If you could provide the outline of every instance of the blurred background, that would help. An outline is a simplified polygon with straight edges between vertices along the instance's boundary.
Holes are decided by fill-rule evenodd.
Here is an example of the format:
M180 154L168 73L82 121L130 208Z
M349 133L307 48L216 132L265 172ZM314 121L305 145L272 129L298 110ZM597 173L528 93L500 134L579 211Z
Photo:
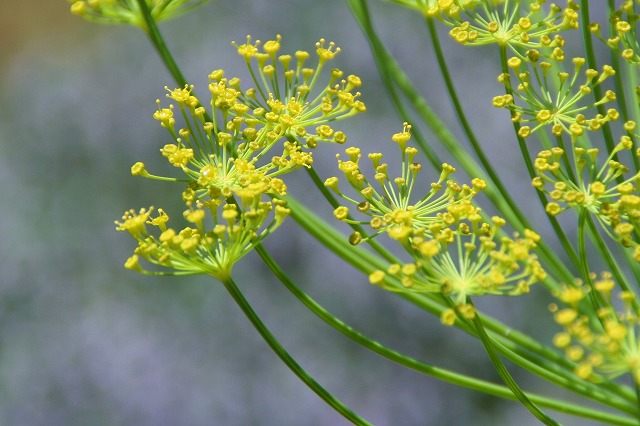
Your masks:
M221 286L210 277L173 278L147 277L124 270L122 265L134 247L133 239L115 231L113 222L127 209L155 205L180 214L179 190L174 186L131 176L129 170L134 161L144 161L149 169L172 173L158 151L170 138L151 116L166 86L175 86L144 34L135 28L96 25L69 14L67 1L5 0L0 20L0 383L0 425L340 425L346 423L307 388L271 352ZM234 267L236 281L269 327L304 368L355 411L376 425L538 424L516 404L457 388L398 366L354 344L307 312L269 273L256 256L249 256ZM368 113L338 125L362 151L390 151L390 136L403 126L386 97L365 40L343 0L280 1L215 0L191 14L160 25L184 73L200 93L206 93L207 74L221 67L230 75L245 75L244 65L229 42L243 42L248 33L264 41L282 33L283 51L310 50L320 37L335 41L343 50L334 65L361 76ZM290 221L266 245L303 289L343 320L385 344L427 362L499 382L480 344L391 294L370 286L367 279L322 250ZM489 99L501 91L494 79L498 72L496 51L462 49L443 37L464 101L483 144L492 154L500 174L521 197L525 211L534 198L503 112L492 110ZM458 122L444 94L421 16L384 2L373 2L372 11L382 36L448 125ZM536 290L528 297L482 300L483 309L548 343L555 329L547 315L545 293ZM330 219L331 209L318 200L304 171L289 180L290 192ZM335 146L323 146L318 150L317 169L323 178L336 174ZM525 389L541 391L547 387L516 372ZM541 211L531 209L534 223L545 217Z

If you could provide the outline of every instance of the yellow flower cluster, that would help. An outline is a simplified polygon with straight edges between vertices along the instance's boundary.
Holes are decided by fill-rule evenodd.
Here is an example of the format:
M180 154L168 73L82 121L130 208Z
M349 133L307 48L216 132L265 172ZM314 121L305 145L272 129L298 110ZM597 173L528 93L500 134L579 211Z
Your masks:
M634 258L640 262L640 242L638 235L640 228L640 195L637 184L640 171L629 177L624 176L630 169L615 159L616 155L633 150L633 143L628 136L624 136L600 167L598 163L599 148L586 149L575 145L569 155L559 147L541 151L534 162L537 175L531 183L535 188L548 194L551 200L546 207L547 213L555 216L569 208L586 209L598 220L606 234L625 247L634 247ZM629 123L627 128L634 128L634 124ZM634 155L640 155L637 150Z
M602 36L600 26L597 22L590 25L590 29L595 35L612 49L620 54L628 62L636 65L640 65L640 43L637 36L636 27L638 16L635 11L636 6L634 4L640 1L626 0L621 5L619 9L610 16L610 20L612 27L615 31L615 35L609 35L607 39Z
M209 77L212 82L209 87L214 97L212 101L214 108L224 112L228 111L231 116L256 120L256 126L263 126L262 133L277 139L284 137L308 148L315 148L319 142L326 141L340 143L346 143L345 133L332 129L330 122L346 118L365 111L367 106L359 99L361 93L353 91L361 85L360 77L353 75L345 76L342 70L335 68L331 70L328 82L320 83L319 78L326 63L331 60L341 51L332 42L325 46L325 40L321 39L316 45L317 64L310 68L308 62L311 55L305 51L298 51L293 55L276 55L280 49L280 35L273 40L269 40L260 48L260 41L251 42L251 38L247 37L246 43L241 45L234 44L239 54L245 59L255 87L243 91L240 87L240 80L236 78L226 79L222 70L214 71Z
M617 311L612 293L615 285L610 273L603 273L599 279L593 275L593 291L597 294L590 294L589 289L577 283L563 288L554 295L563 303L564 307L553 304L549 306L556 322L564 329L556 334L553 340L554 345L563 350L568 358L576 363L575 374L583 379L599 381L598 374L611 378L630 373L636 383L640 385L640 348L638 337L639 318L633 307L635 296L631 291L620 291L617 296L623 307L621 311ZM601 305L594 316L581 313L580 304L589 303L592 297L596 297Z
M469 207L469 201L480 191L486 187L486 183L480 179L474 179L470 185L460 185L447 177L456 170L451 166L444 163L438 180L430 184L430 191L417 200L412 196L417 186L416 179L422 168L421 164L414 161L418 152L416 148L406 146L410 136L410 126L406 123L403 131L394 135L392 139L400 149L402 160L400 176L389 176L389 167L387 163L382 162L383 157L382 153L372 153L368 155L373 167L375 184L368 179L360 169L361 149L354 147L348 148L345 152L349 159L344 161L337 155L339 169L343 172L345 180L358 194L363 200L355 200L339 190L339 177L328 178L325 182L325 186L333 190L342 198L355 206L358 212L367 216L369 220L361 222L350 217L350 209L344 205L335 209L334 216L343 222L368 226L373 232L372 237L366 237L357 232L351 235L350 240L354 245L385 232L388 236L404 245L408 245L410 237L431 235L431 227L447 221L454 221L453 216Z
M551 5L547 14L543 13L542 6L547 0L537 0L529 3L529 8L526 12L520 0L435 0L424 6L423 13L429 17L436 17L451 28L449 34L457 42L468 46L494 44L508 46L513 49L520 48L529 49L533 48L556 47L564 42L560 36L551 37L555 33L578 27L578 15L576 11L578 7L573 1L569 1L567 7L563 9L555 4Z
M343 71L331 69L328 83L321 85L321 72L325 63L333 58L340 50L332 42L326 47L324 39L316 44L317 66L312 69L304 66L310 55L302 51L296 52L296 65L291 67L292 55L275 56L280 48L280 36L259 46L260 42L251 43L248 36L246 44L235 47L248 63L256 88L242 89L238 78L227 79L221 69L209 74L211 97L205 102L195 96L193 86L172 89L166 88L171 103L164 107L159 99L153 118L172 135L173 142L165 145L160 151L170 165L181 170L184 175L181 179L150 174L143 163L138 162L131 169L132 174L159 180L187 183L181 197L188 209L184 218L197 225L178 232L165 228L165 213L149 222L150 211L127 212L116 229L128 231L138 242L136 253L126 264L133 269L143 271L136 261L141 257L153 264L170 268L181 273L208 273L220 278L229 273L233 264L278 227L289 211L280 197L286 195L287 187L280 176L313 164L312 149L321 141L344 143L346 136L341 132L333 130L327 123L348 117L366 110L358 92L352 91L361 84L359 77L352 76L342 79ZM160 237L154 237L146 233L145 222L160 226ZM254 58L259 70L254 71Z
M573 58L574 71L572 75L564 71L552 72L564 58L564 51L558 47L553 52L551 61L540 61L540 53L536 50L528 50L525 61L516 56L509 59L508 64L517 79L517 84L512 83L510 73L502 73L498 79L509 89L514 89L512 93L494 97L492 102L494 107L511 110L513 121L522 124L518 135L524 138L543 128L550 128L552 135L559 136L565 133L574 138L581 136L587 130L599 130L605 123L620 118L617 109L610 108L605 115L597 114L589 118L584 114L587 110L596 108L600 105L616 100L616 94L609 89L600 100L586 104L584 99L592 93L593 89L615 74L615 70L606 64L600 72L591 68L584 71L584 80L580 82L578 77L587 60L580 57Z
M228 278L234 264L280 226L289 212L285 202L279 200L267 201L260 201L258 196L247 204L242 204L242 210L234 204L218 205L215 209L193 208L184 211L184 218L194 225L186 227L179 231L167 227L168 215L160 208L155 218L150 217L153 208L140 210L137 214L134 210L127 211L122 218L122 222L116 222L118 231L127 231L139 244L125 264L126 268L142 273L157 275L178 275L209 274L221 280ZM144 270L139 262L140 257L154 265L169 269L171 272ZM147 223L159 229L156 236L147 231ZM212 224L207 223L207 212L213 219Z
M108 24L127 24L137 26L144 29L147 27L139 5L136 0L68 0L71 4L71 12L88 20ZM157 22L173 18L209 1L207 0L145 0L153 19Z
M501 235L500 230L506 224L502 218L494 217L489 224L483 220L479 208L472 204L472 198L487 186L482 179L473 179L471 185L462 185L447 179L456 169L444 163L438 182L431 183L429 192L416 201L412 195L418 186L415 180L422 166L415 162L417 150L406 145L410 138L410 127L405 123L405 130L392 136L402 155L401 176L389 177L388 164L382 162L382 153L369 154L375 174L375 184L368 180L360 167L361 152L357 147L345 150L349 160L337 160L347 182L358 194L357 200L340 191L338 177L327 178L325 185L355 207L359 213L368 216L369 220L359 221L351 218L349 207L342 206L335 209L334 217L349 224L366 225L372 229L373 236L364 236L356 231L349 239L354 245L384 233L401 245L414 260L408 264L391 264L385 271L379 269L370 275L370 282L391 291L432 292L451 297L460 313L467 318L474 316L468 297L487 294L516 295L527 293L530 285L545 278L546 275L533 252L540 237L527 229L523 236L515 235L513 239ZM443 318L443 323L452 324L455 319L448 311ZM395 285L398 280L402 285Z
M409 253L415 261L405 264L391 264L386 271L378 270L370 275L370 282L391 291L409 291L421 293L439 293L452 299L459 314L466 318L473 318L474 312L468 300L471 296L494 295L519 295L528 293L531 285L546 278L546 273L533 252L540 238L534 231L525 230L524 235L514 234L513 238L499 235L499 230L506 224L502 218L493 217L490 223L483 221L478 209L465 202L466 210L462 215L453 205L455 221L447 226L442 224L431 227L432 237L413 237L410 242ZM454 323L456 316L454 311L448 310L443 313L441 319L444 324L450 325ZM401 283L402 287L395 285L387 280L387 276L395 278Z

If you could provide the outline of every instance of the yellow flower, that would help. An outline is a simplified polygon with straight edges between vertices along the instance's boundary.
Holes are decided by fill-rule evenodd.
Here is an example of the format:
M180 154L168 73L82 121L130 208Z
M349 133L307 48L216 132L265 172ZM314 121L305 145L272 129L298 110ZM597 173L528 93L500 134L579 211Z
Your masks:
M149 219L152 209L141 209L137 214L132 209L124 214L122 222L117 222L117 230L129 232L137 241L138 245L133 254L125 263L125 268L146 274L163 275L177 275L208 274L222 280L230 276L233 265L277 229L289 212L286 203L277 200L265 202L254 200L249 205L245 205L242 211L236 205L230 204L218 206L214 209L190 209L184 212L184 217L197 227L186 227L179 231L167 227L168 216L159 208L157 217ZM143 269L139 262L140 258L165 270L155 271ZM144 224L150 224L160 229L159 235L155 236L147 232Z
M147 26L139 5L136 0L68 0L71 5L71 12L88 20L108 24L127 24L137 26L147 31ZM207 2L209 0L146 0L146 4L153 19L157 22L174 18L198 6Z

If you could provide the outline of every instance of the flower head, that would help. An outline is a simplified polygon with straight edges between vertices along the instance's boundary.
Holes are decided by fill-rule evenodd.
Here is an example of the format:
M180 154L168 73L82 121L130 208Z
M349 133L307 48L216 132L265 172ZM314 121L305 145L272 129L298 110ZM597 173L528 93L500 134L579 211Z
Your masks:
M573 75L563 71L553 72L553 62L564 61L564 53L558 48L552 61L539 61L539 53L533 49L527 52L527 61L514 56L507 62L517 80L517 85L513 83L509 73L499 75L499 80L509 89L510 93L493 97L493 103L495 107L509 109L512 114L512 120L522 125L518 134L524 138L543 128L549 128L554 135L559 136L565 133L574 138L581 136L587 130L598 130L609 121L618 119L619 113L613 108L609 109L606 115L596 114L590 118L585 116L586 110L594 110L600 105L616 100L616 94L609 89L601 99L588 104L584 101L596 86L600 85L608 78L615 75L615 70L606 64L600 72L593 69L585 69L583 81L578 80L586 61L583 57L573 58L574 71Z
M117 230L126 230L135 238L138 244L133 256L126 261L125 267L145 274L164 275L179 275L208 274L222 280L230 275L233 265L279 227L289 212L285 203L277 200L264 202L257 197L247 196L241 207L233 204L227 204L213 208L191 208L185 211L183 217L192 224L178 231L167 226L168 216L160 209L157 217L150 218L151 209L147 210L143 209L137 214L132 211L125 213L124 222L118 224ZM168 271L152 271L144 269L139 262L141 258ZM159 229L155 234L147 232L145 223Z
M546 273L533 252L540 238L535 232L526 229L523 235L515 233L512 238L500 235L499 229L506 223L500 217L493 217L490 223L482 221L478 209L466 219L456 221L449 226L440 228L431 238L412 237L409 251L414 261L403 265L393 264L384 271L377 271L370 275L370 282L393 292L438 293L451 298L458 309L467 312L462 316L473 317L473 313L467 311L469 298L474 296L493 295L519 295L528 293L531 285L546 278ZM443 323L453 323L443 317ZM399 281L400 285L394 284L393 279Z
M355 205L357 212L368 217L365 222L350 218L348 206L338 207L333 213L336 218L347 223L365 225L371 229L374 237L385 232L393 239L404 244L408 243L409 237L433 235L433 230L444 223L451 222L476 211L469 201L487 185L480 179L474 179L470 185L461 185L448 178L456 169L445 163L436 182L431 183L429 191L420 198L413 196L418 187L417 178L422 168L421 164L414 161L419 151L415 148L407 146L411 127L406 122L403 131L392 136L392 140L397 144L401 154L402 166L399 176L390 176L388 164L382 162L383 155L379 153L372 153L368 155L375 173L373 180L369 180L360 168L361 150L354 147L345 150L349 160L342 160L338 154L338 167L343 173L345 181L358 193L358 198L351 198L340 190L338 177L327 178L324 185L330 188L351 204ZM355 244L367 239L357 233L351 236L351 242Z
M298 51L293 55L287 54L277 55L281 46L281 38L279 34L274 40L270 40L261 45L260 39L252 42L249 35L245 44L240 45L233 43L239 55L243 56L248 67L255 87L243 90L237 85L233 85L235 100L247 106L249 109L230 109L230 114L241 117L248 115L277 135L299 143L313 149L319 141L329 141L343 144L346 140L344 133L333 129L328 123L346 118L366 110L365 104L360 100L360 92L354 91L361 86L361 79L354 75L345 76L342 70L335 68L330 71L328 80L322 81L321 77L325 64L333 59L341 50L332 42L327 44L323 38L316 45L317 64L309 67L311 55L305 51ZM225 94L229 93L224 88L232 82L224 78L224 73L217 71L210 75L211 85Z
M549 306L555 321L564 330L554 335L553 344L562 349L570 360L576 363L575 374L584 379L598 381L598 375L614 378L624 374L630 373L636 383L640 384L640 346L638 342L639 318L633 307L635 295L627 291L618 292L614 298L615 283L610 273L603 273L599 279L593 275L593 291L577 283L566 286L556 293L556 296L564 305L553 304ZM596 292L603 306L597 310L597 315L588 315L581 312L580 305L590 303L588 298L590 291ZM622 305L622 309L615 308Z
M144 17L136 0L68 0L71 5L71 12L88 20L110 24L126 24L138 26L143 29L147 28ZM209 0L145 0L151 15L156 22L171 19L207 2Z
M542 13L545 0L537 0L529 3L529 10L523 10L522 2L518 0L432 0L428 1L396 0L400 2L418 8L428 17L434 17L451 27L449 34L457 42L469 46L491 44L508 45L512 50L538 48L555 47L564 44L564 39L555 33L578 27L577 5L570 0L565 10L554 4L550 6L547 14Z
M587 149L574 145L569 153L558 147L539 152L534 164L538 176L533 179L532 183L535 188L548 194L551 200L546 207L547 214L555 216L570 208L585 209L597 219L605 233L625 247L634 247L634 258L640 262L640 241L637 236L640 229L640 196L637 185L640 172L627 176L629 168L619 161L613 160L616 156L633 149L632 139L624 135L605 161L599 164L598 157L600 151L596 148Z
M329 83L318 91L313 88L318 87L323 64L340 51L331 43L327 47L322 39L317 45L318 65L313 69L304 67L310 54L300 51L295 54L297 65L293 68L291 55L278 55L281 47L281 37L262 44L248 37L244 45L235 45L240 55L244 57L256 84L256 88L242 89L239 78L226 78L223 70L215 70L209 76L210 99L206 102L195 96L193 86L172 89L166 88L171 104L165 107L158 101L158 107L153 116L172 136L174 143L165 145L161 151L171 165L181 169L186 176L189 187L184 196L186 204L196 201L217 203L233 195L253 190L260 184L268 194L285 195L287 187L279 177L302 167L310 167L313 162L311 150L321 141L346 142L344 133L333 129L329 123L365 110L364 105L352 91L360 85L360 79L354 76L342 79L343 72L335 69L330 72ZM168 179L150 175L146 172L148 177ZM258 64L257 73L254 68L256 60ZM210 111L203 106L210 104Z

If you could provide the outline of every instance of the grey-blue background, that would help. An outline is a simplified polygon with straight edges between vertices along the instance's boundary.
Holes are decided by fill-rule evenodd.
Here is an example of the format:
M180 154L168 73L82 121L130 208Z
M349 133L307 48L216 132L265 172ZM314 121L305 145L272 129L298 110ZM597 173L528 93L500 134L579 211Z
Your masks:
M113 223L126 209L158 204L178 213L177 187L130 176L128 167L141 160L151 169L170 171L157 150L170 139L150 116L171 80L143 33L133 28L94 25L69 14L65 1L5 0L0 23L0 424L11 425L337 425L346 423L292 375L260 339L223 289L210 277L178 279L141 276L121 268L134 245L126 235L115 232ZM236 281L275 334L308 371L345 403L376 425L509 424L538 424L517 404L498 400L448 385L395 365L359 347L320 322L279 285L255 256L249 256L235 267ZM284 50L310 49L321 36L337 42L343 49L335 65L361 76L368 113L340 126L349 134L349 142L369 151L390 151L389 136L401 129L401 121L386 98L366 44L344 1L283 1L217 0L191 14L160 26L186 76L205 94L208 72L223 67L229 75L246 72L229 41L243 41L247 33L264 40L282 33ZM370 286L365 278L326 254L291 221L266 244L302 287L341 318L384 343L427 362L498 381L478 343L388 293ZM533 198L503 111L493 111L489 99L501 91L495 82L497 53L492 49L465 50L444 39L473 123L502 176L521 197L524 208ZM386 41L448 124L457 122L445 98L420 15L394 6L377 2L372 9ZM552 334L542 288L527 297L482 301L487 310L544 340ZM311 184L302 171L289 190L328 218L331 210L305 189ZM318 156L318 171L324 178L335 173L335 146L323 146ZM543 392L546 387L522 374L526 388ZM531 220L542 221L539 209Z

